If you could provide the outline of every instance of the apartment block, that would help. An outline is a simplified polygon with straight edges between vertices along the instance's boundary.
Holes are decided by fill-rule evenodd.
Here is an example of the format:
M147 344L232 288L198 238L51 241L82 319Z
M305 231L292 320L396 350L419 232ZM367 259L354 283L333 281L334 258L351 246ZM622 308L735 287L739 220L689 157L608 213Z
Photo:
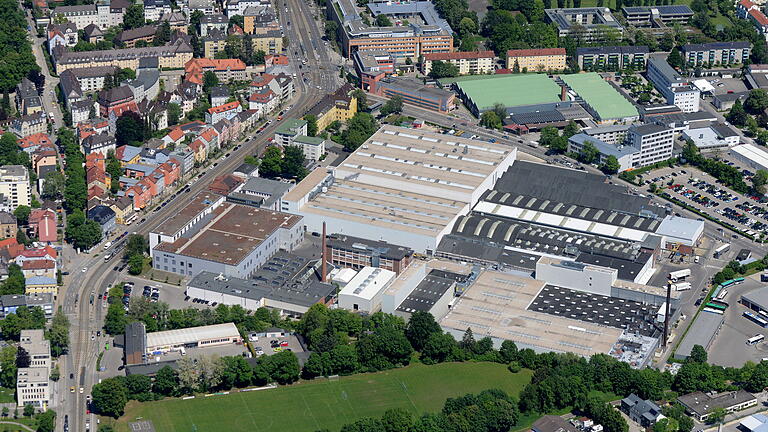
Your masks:
M520 71L537 72L562 70L566 68L566 52L564 48L546 48L544 49L526 49L510 50L507 52L506 67L511 70L515 69L516 64Z
M44 337L44 331L41 329L35 329L31 330L22 330L20 334L20 339L19 346L26 350L30 357L30 367L41 367L50 370L52 365L51 360L50 342Z
M605 7L586 7L588 8L546 9L545 14L546 21L555 24L558 29L558 34L561 38L567 36L573 37L578 42L601 42L607 39L613 39L617 36L622 37L625 30L611 13L609 8Z
M682 111L687 113L699 111L700 92L669 65L665 59L660 57L650 57L647 64L647 77L654 85L659 92L667 99L667 103L676 105Z
M150 47L78 52L69 51L60 46L54 49L53 61L58 75L67 69L107 66L112 66L137 70L141 59L146 58L158 59L158 67L165 69L182 69L193 56L193 48L182 38L178 38L166 46Z
M422 71L426 76L431 72L433 62L440 61L452 64L458 68L459 75L474 74L483 74L492 73L495 68L495 53L492 51L477 51L473 52L461 52L439 53L426 54L423 56Z
M647 61L649 56L649 50L647 46L609 46L605 47L579 47L576 51L577 62L581 70L590 71L603 69L608 70L621 70L629 68L638 71L645 70Z
M21 205L30 206L31 198L31 192L30 188L29 175L26 167L19 165L8 165L0 167L0 196L4 197L8 202L11 212Z
M30 367L26 368L19 368L17 372L17 383L16 385L18 406L32 405L40 409L45 410L51 399L51 391L49 379L49 369L42 367Z
M701 44L687 44L683 46L681 51L684 60L690 65L694 66L706 64L713 65L745 64L749 59L751 51L751 43L747 41L739 41L735 42L720 42Z
M658 124L646 124L628 127L624 127L620 130L614 126L609 126L605 128L595 128L587 133L580 133L569 138L568 151L579 153L587 143L591 144L596 147L600 154L600 162L604 162L609 156L614 156L620 164L619 172L650 165L671 158L675 133L674 129ZM615 137L624 137L614 140L602 141L598 136ZM602 132L598 129L607 129Z
M636 27L654 27L658 28L672 25L676 23L685 24L693 17L694 13L687 5L662 5L658 6L647 6L623 7L622 11L628 23Z
M328 127L332 122L337 121L344 123L353 117L357 112L357 99L351 95L354 89L350 84L346 83L335 92L325 96L314 106L307 111L307 115L315 115L317 127L320 132Z

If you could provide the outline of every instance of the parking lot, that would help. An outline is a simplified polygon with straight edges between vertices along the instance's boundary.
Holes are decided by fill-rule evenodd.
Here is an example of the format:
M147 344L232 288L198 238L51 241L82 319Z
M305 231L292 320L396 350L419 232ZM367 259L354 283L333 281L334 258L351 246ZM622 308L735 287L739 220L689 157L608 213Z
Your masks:
M717 336L708 351L708 358L709 362L717 365L726 366L741 367L748 359L758 364L762 358L768 358L768 343L764 342L754 346L746 345L746 339L759 334L765 334L766 330L748 319L741 315L748 309L744 306L738 303L740 296L762 286L759 280L759 275L754 275L745 279L745 283L728 288L728 294L724 299L729 305L724 315L724 322Z
M153 281L131 276L120 279L124 281L134 282L134 286L130 298L137 298L142 296L144 285L157 288L158 300L167 303L170 309L182 309L192 307L202 309L210 306L194 303L190 301L185 301L184 287Z
M271 355L283 351L291 351L297 354L303 353L304 351L296 336L288 334L286 336L278 337L265 337L255 338L253 335L249 336L249 340L252 345L257 356L264 355Z
M768 205L761 204L757 201L757 197L751 197L739 194L718 183L713 177L697 169L689 167L683 169L679 168L663 168L646 175L644 179L647 184L653 183L662 188L673 197L687 203L701 212L719 220L753 236L758 237L762 234L768 234ZM741 169L745 177L745 182L749 182L754 173L734 164L737 168Z

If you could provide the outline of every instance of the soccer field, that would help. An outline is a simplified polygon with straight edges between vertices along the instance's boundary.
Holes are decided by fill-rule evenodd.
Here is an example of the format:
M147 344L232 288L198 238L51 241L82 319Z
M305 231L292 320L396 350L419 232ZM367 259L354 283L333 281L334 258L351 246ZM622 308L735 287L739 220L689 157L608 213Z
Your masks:
M141 418L152 420L157 431L169 432L196 431L200 432L229 431L311 432L321 428L337 431L342 425L363 417L380 416L386 409L403 407L418 416L427 411L440 411L446 398L477 392L490 388L500 388L516 396L531 379L531 372L526 370L513 375L503 364L466 362L426 366L418 364L405 368L383 372L342 377L337 380L319 379L277 389L247 392L235 392L228 395L195 398L190 400L172 399L148 403L131 402L126 408L126 414L118 420L118 431L129 432L128 422Z

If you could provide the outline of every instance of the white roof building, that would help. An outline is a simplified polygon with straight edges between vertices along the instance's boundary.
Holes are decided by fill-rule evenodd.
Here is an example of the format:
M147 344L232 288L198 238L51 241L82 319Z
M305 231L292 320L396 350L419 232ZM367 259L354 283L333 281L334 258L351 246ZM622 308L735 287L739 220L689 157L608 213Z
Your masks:
M396 273L382 268L364 267L358 272L356 276L349 281L339 294L339 307L351 310L372 313L381 309L382 297L384 291L396 277Z
M768 170L768 152L765 151L752 144L745 144L741 145L735 146L730 149L731 154L740 161L750 166L755 169L763 169Z
M214 325L204 326L148 333L146 336L146 348L148 354L170 351L182 347L196 346L197 347L205 347L233 343L241 339L236 326L232 323L225 323Z

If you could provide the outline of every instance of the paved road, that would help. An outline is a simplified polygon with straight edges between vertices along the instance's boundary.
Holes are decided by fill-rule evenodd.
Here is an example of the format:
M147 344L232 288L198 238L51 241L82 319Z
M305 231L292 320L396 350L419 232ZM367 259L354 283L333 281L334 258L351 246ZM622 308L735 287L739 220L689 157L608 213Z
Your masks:
M54 130L57 130L64 125L63 120L63 115L56 101L55 94L55 89L59 82L58 77L51 76L43 53L45 38L40 38L36 37L36 32L28 34L32 45L33 53L45 79L45 83L42 96L43 107L46 113L54 113ZM34 20L31 15L31 11L25 10L26 19L28 24L34 31L35 27ZM24 9L22 4L22 11Z
M111 269L117 262L117 256L106 262L100 257L92 256L85 261L85 271L74 269L75 274L62 296L65 311L72 321L70 354L63 357L61 388L67 391L70 386L75 386L77 391L74 395L62 392L61 396L64 410L60 412L59 419L63 419L63 413L69 414L71 430L84 430L86 422L95 430L94 418L85 415L85 398L99 378L99 373L95 369L96 359L107 338L91 340L94 332L101 328L106 310L97 299L92 306L89 301L90 294L99 295L120 276ZM290 20L292 25L287 34L292 44L288 51L293 65L300 63L293 51L303 52L293 47L303 47L308 52L317 54L307 56L307 65L303 67L304 74L313 85L305 85L302 80L297 79L296 92L291 113L295 116L301 116L325 94L335 90L339 83L337 68L331 61L331 56L321 41L321 33L306 3L295 0L288 0L289 14L281 14L281 20ZM246 155L259 154L264 150L267 138L272 136L279 123L275 121L261 133L246 138L238 150L233 150L228 158L221 160L217 166L205 171L197 181L190 187L191 191L171 199L167 205L156 212L149 213L144 224L135 226L134 232L145 235L167 218L176 213L194 196L205 188L215 176L231 172L240 164ZM83 393L78 393L82 383ZM74 374L74 378L70 379L70 373Z

